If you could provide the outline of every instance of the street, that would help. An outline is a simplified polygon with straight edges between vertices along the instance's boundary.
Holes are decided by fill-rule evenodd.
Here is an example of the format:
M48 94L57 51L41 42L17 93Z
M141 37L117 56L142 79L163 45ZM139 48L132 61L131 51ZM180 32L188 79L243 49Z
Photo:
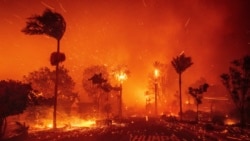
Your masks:
M146 120L142 118L135 118L131 119L127 119L122 121L116 122L109 126L100 126L81 128L68 128L53 130L54 129L33 132L29 132L28 136L23 138L24 139L19 138L6 140L7 141L23 140L24 141L165 141L170 140L179 141L191 141L204 140L208 141L227 140L250 140L249 130L248 132L246 129L245 134L240 134L239 132L231 133L228 129L224 128L219 130L207 131L203 125L199 124L200 125L186 123L174 122L166 122L159 119Z

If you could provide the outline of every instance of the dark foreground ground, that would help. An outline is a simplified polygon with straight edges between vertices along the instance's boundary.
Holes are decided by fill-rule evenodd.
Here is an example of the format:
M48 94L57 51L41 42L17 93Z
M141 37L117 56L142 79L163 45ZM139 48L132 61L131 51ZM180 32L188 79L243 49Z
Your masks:
M33 131L29 131L28 135L26 135L5 139L5 141L166 141L170 140L177 141L200 141L198 140L207 141L240 141L238 140L246 141L250 141L250 134L249 130L244 130L244 133L241 133L240 128L236 127L217 126L206 124L195 124L175 122L170 122L162 121L159 119L155 119L147 121L141 118L141 119L128 119L118 123L120 124L115 123L109 126L97 126L89 128L69 128L53 130Z

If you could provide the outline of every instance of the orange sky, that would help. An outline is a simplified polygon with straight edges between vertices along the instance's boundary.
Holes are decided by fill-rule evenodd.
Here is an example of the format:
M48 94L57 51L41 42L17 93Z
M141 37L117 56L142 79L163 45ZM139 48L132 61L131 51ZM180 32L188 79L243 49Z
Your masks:
M147 75L154 69L152 65L154 61L159 61L170 65L169 69L173 69L170 63L173 57L177 56L180 52L185 51L186 56L191 56L194 63L195 64L184 73L184 89L190 84L202 77L206 78L209 83L220 84L219 79L219 75L227 70L230 61L250 53L250 34L250 19L248 15L250 7L250 3L245 0L239 2L236 0L229 1L223 0L218 3L216 0L183 0L179 1L171 0L0 0L0 79L21 79L30 72L45 66L50 66L49 58L51 52L56 51L56 40L45 36L29 36L22 33L21 29L25 27L26 18L36 14L41 14L45 8L50 8L62 14L65 19L67 24L66 31L61 41L61 51L66 54L66 60L63 64L69 69L72 76L77 83L77 91L82 92L81 84L83 68L93 64L105 64L109 66L115 66L121 64L126 64L131 72L131 76L124 84L125 103L135 104L137 100L139 100L141 104L147 87ZM131 98L137 99L131 102ZM178 75L174 73L172 75Z

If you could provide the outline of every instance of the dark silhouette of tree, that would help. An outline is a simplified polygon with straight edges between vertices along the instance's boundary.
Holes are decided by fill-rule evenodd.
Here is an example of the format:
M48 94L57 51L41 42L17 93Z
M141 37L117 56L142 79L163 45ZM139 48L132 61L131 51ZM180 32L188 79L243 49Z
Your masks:
M241 59L235 60L231 62L231 66L229 68L229 73L224 73L220 75L223 84L226 88L230 94L234 102L236 107L240 113L240 120L242 129L244 127L246 123L245 119L246 105L249 104L250 100L250 90L249 92L250 86L250 57L248 54Z
M174 68L178 74L179 76L179 86L180 100L179 98L180 102L180 120L182 120L182 94L181 87L182 81L181 77L183 72L193 64L191 57L186 57L184 53L181 54L175 58L173 58L173 60L171 62Z
M91 78L87 79L92 82L92 84L99 86L97 87L100 88L104 91L106 92L110 92L113 88L109 82L108 83L107 79L103 78L102 73L98 73L100 74L94 74Z
M59 63L65 60L65 55L62 53L60 53L60 41L63 36L66 29L66 23L62 15L58 13L54 12L49 9L46 9L41 16L39 15L35 15L31 17L29 17L27 22L26 23L26 27L21 31L25 33L25 34L32 35L40 35L44 34L52 37L56 39L57 41L57 51L51 54L51 64L54 66L56 66L56 70L55 89L54 95L55 95L54 99L55 99L54 103L53 122L53 128L56 128L56 117L57 103L58 83L58 73Z
M107 114L107 119L109 118L109 114L111 111L111 104L109 102L109 93L113 88L110 83L108 83L107 79L103 78L102 73L98 73L100 74L94 74L91 78L87 79L93 83L91 84L97 85L97 89L98 88L102 90L106 93L106 104L104 106L103 111L107 113L106 116ZM98 111L99 109L100 103L98 103ZM100 102L100 101L101 100L97 101Z
M83 76L82 85L84 89L88 95L93 101L93 103L97 106L97 110L99 113L100 109L100 101L105 98L103 93L106 93L106 91L102 91L105 89L107 89L107 93L108 91L109 93L109 88L106 88L109 86L104 86L108 84L106 83L109 77L108 71L106 67L107 66L103 66L96 65L86 68L83 72ZM101 88L102 87L104 88Z
M4 134L6 127L6 117L13 115L16 115L21 113L25 110L32 99L30 99L31 95L33 95L33 90L30 84L23 83L18 81L11 80L5 81L6 80L1 80L0 83L0 104L1 102L0 111L0 139Z
M63 66L59 67L59 68L58 72L60 76L58 80L58 92L59 90L58 97L58 110L62 112L64 112L68 114L70 113L71 107L74 101L78 98L78 94L74 91L75 83L72 78L69 74L69 71ZM55 75L56 71L51 71L48 67L44 67L37 70L39 71L34 71L30 73L26 76L24 76L24 81L30 83L31 83L32 87L38 92L36 93L47 99L54 99L53 91L54 89L52 85L53 84L54 84L56 80ZM48 102L40 105L43 106L47 106L47 107L51 105L50 101L47 101ZM45 102L47 102L46 101L42 101ZM38 102L41 103L43 102ZM40 112L42 111L37 111Z
M100 74L94 74L91 78L87 79L93 82L91 83L98 85L102 85L102 84L107 82L107 79L103 78L102 73L98 73Z
M94 83L91 83L91 81L89 79L98 78L98 76L93 76L95 75L99 75L100 77L100 74L102 78L106 80L107 78L108 80L109 75L106 67L105 66L95 65L94 66L90 66L84 69L83 74L83 76L82 85L84 89L87 93L89 97L93 99L94 102L96 98L96 95L99 95L97 94L99 90L98 90L96 85L93 84L95 84L99 81L98 79L93 81L92 81Z
M199 116L198 109L200 104L202 104L203 93L206 92L207 92L207 90L209 86L207 83L205 83L201 85L197 88L189 87L189 94L195 99L197 110L197 118L196 116L197 124L199 120Z

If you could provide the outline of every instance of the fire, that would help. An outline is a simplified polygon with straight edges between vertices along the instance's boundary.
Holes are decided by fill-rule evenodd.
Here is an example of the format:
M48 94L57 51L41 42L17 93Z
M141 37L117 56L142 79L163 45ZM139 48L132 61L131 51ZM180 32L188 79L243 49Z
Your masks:
M227 119L224 121L225 125L233 125L237 123L237 121L233 119Z
M93 127L91 126L95 125L95 120L93 119L84 120L77 118L73 119L70 123L70 125L73 127Z
M185 104L190 104L190 102L191 101L187 100L186 99Z
M54 126L52 125L54 124L50 123L46 125L46 127L51 128Z
M159 74L159 70L157 68L156 70L155 68L154 73L155 78L158 78Z
M75 128L88 127L93 127L95 124L95 119L83 119L76 117L72 117L64 119L63 120L61 119L57 121L57 128L61 128L63 129L70 130ZM46 119L42 119L36 124L31 126L32 129L35 130L43 130L52 129L53 127L53 123L52 125L53 121L51 120Z
M115 76L119 82L120 81L122 84L124 80L125 81L127 78L127 74L125 72L121 71L122 72L117 72L115 75Z
M179 115L172 112L171 112L167 115L169 116L173 116L178 117Z

